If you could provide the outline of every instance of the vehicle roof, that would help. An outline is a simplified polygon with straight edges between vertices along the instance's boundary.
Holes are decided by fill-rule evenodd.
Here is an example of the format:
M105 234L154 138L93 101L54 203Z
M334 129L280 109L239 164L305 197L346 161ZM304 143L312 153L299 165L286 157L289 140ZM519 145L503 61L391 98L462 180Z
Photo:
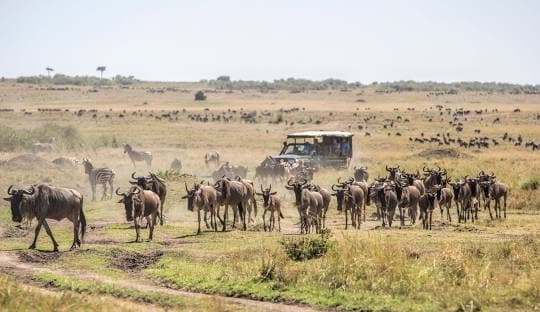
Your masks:
M319 137L323 136L338 137L349 137L353 136L353 134L349 132L337 131L324 131L318 130L320 131L307 131L288 134L287 138L291 138L312 137Z

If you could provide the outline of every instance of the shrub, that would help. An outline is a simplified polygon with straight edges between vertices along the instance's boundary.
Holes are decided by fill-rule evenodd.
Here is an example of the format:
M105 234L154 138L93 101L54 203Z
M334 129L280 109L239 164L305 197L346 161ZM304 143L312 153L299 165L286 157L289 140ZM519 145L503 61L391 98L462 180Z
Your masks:
M195 93L195 101L202 101L206 100L207 97L206 96L203 91L200 90Z
M319 258L325 255L330 245L329 239L330 235L330 230L323 230L322 233L316 236L309 236L303 237L299 239L287 239L280 242L284 249L289 259L296 261L302 261L312 259Z
M528 180L523 182L521 185L521 189L526 190L536 190L539 188L540 184L540 182L538 178L532 178Z

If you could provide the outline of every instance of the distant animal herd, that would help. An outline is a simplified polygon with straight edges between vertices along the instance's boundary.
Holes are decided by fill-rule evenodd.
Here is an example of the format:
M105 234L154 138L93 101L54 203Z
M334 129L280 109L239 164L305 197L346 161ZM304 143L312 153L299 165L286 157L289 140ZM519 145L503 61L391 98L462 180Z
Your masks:
M197 234L201 233L201 222L212 231L226 231L229 226L246 230L249 223L254 223L258 211L257 196L262 199L262 218L264 231L276 231L281 231L283 200L272 185L282 185L294 195L294 205L297 209L300 234L319 233L326 228L326 217L331 201L335 196L337 210L344 218L346 230L351 226L357 230L368 219L367 207L375 206L369 217L380 222L383 227L392 227L395 217L403 227L407 220L412 225L421 220L423 229L432 230L434 210L439 207L442 220L452 221L452 214L460 222L476 222L483 211L487 211L490 219L505 219L509 187L498 180L495 174L482 171L475 175L452 179L445 168L422 168L422 172L404 170L398 166L384 168L389 174L385 177L377 177L370 182L368 168L364 166L355 167L349 178L339 179L327 189L312 182L314 173L319 169L301 161L291 164L268 157L256 168L253 180L247 179L247 167L230 165L227 161L222 164L219 152L210 150L204 157L204 164L217 167L212 175L214 182L201 181L190 186L185 182L185 195L181 198L186 200L188 210L197 212ZM34 240L30 248L34 248L42 226L53 242L54 251L59 249L46 219L62 220L68 218L73 224L73 241L71 249L78 248L83 240L87 224L83 208L83 195L76 190L42 184L36 184L21 188L8 187L6 201L10 202L13 222L37 219ZM151 172L146 176L136 176L134 171L129 185L123 193L118 187L114 192L125 209L126 220L134 223L137 241L141 240L140 230L144 219L149 230L148 240L152 240L158 218L161 226L165 221L163 209L167 196L166 180ZM92 190L92 200L96 199L96 186L103 185L103 193L101 200L112 199L116 174L112 168L95 168L89 159L84 158L82 162ZM130 145L124 143L123 148L135 166L137 162L144 162L150 167L152 163L152 152L134 150ZM170 167L181 168L181 162L176 158ZM233 213L232 222L227 222L229 205ZM495 202L493 212L491 202Z

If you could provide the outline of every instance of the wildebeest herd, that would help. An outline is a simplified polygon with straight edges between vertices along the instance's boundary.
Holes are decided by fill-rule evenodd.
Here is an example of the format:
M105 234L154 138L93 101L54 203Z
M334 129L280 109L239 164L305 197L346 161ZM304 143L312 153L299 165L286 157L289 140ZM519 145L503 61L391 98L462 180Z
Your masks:
M423 229L432 229L433 211L439 206L441 219L452 223L452 206L455 206L457 222L474 222L479 220L479 212L487 210L490 218L506 219L506 205L509 188L497 180L495 173L481 171L473 177L451 178L446 169L422 167L422 171L407 171L397 166L392 167L386 166L387 176L375 178L369 183L368 167L355 167L350 178L340 178L328 189L312 182L314 169L305 164L283 165L269 157L256 169L254 180L247 179L247 167L226 164L219 167L214 175L214 183L201 181L189 187L185 182L185 197L188 210L197 212L198 228L196 233L201 233L201 220L212 231L227 230L229 205L233 210L232 227L236 228L239 222L241 230L247 230L248 223L254 223L257 216L257 196L263 200L263 231L274 231L276 220L281 231L283 201L271 184L265 187L268 177L294 194L294 204L298 213L300 233L320 233L326 226L326 217L332 197L336 198L337 212L345 217L345 227L359 228L367 219L367 207L373 204L375 208L369 218L380 221L383 227L392 227L395 216L403 227L407 219L412 226L421 219ZM30 248L34 248L42 225L53 242L54 250L58 251L58 246L46 219L62 220L66 218L73 223L74 238L71 250L82 244L87 222L83 210L83 196L76 190L51 186L46 184L35 184L28 187L15 189L12 185L7 190L9 197L4 199L11 203L12 220L16 222L37 219L34 240ZM131 176L130 186L122 193L118 187L115 191L124 207L127 221L135 223L136 241L140 240L140 228L144 218L149 229L149 240L153 239L153 233L159 217L160 225L164 225L163 209L167 194L167 187L164 179L151 172L146 176L136 176L134 172ZM109 168L94 168L90 160L84 157L82 163L89 180L94 201L97 183L104 186L102 200L113 197L115 171ZM212 162L219 166L219 152L210 152L203 158L207 166ZM144 160L151 165L151 153L143 151L141 158L134 159L130 154L133 163ZM133 153L133 149L126 144L123 148L127 153ZM266 170L280 174L262 174ZM493 213L491 207L491 200L495 203ZM111 189L108 197L107 185Z

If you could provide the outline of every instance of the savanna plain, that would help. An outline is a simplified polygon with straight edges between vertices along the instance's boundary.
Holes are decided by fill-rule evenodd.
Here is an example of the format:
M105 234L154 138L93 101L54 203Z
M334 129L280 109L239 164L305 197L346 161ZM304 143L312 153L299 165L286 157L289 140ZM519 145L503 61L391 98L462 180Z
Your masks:
M8 80L0 83L0 189L5 193L9 186L26 187L37 182L73 188L85 195L84 206L88 227L82 247L68 252L72 237L72 223L49 221L61 251L53 254L51 241L42 230L35 250L27 250L33 238L35 224L13 224L8 201L0 203L0 307L8 311L133 310L182 310L203 311L264 310L297 311L332 310L393 311L540 311L540 164L540 151L523 146L528 141L540 142L540 95L476 92L437 95L426 92L403 92L381 93L372 88L296 92L245 90L217 90L201 83L140 83L125 87L50 86L45 84L24 84ZM299 235L298 215L292 192L284 188L285 181L271 184L283 201L282 232L263 232L260 200L258 214L245 232L235 229L224 232L205 229L197 236L197 215L187 209L184 185L208 179L214 168L203 163L206 151L219 151L222 161L249 167L248 178L253 178L255 168L266 156L278 154L287 134L304 130L337 130L353 132L353 157L350 169L322 169L314 173L314 182L328 189L339 178L350 178L354 166L367 166L371 178L386 176L385 165L397 166L412 172L425 166L446 168L450 177L476 176L480 170L496 173L497 179L510 187L506 219L491 220L486 210L480 209L478 222L458 223L454 204L450 223L435 208L433 230L423 230L420 222L383 228L375 216L375 206L368 206L367 221L358 229L344 229L344 215L337 212L335 198L330 205L324 234ZM81 165L62 167L50 162L57 157L89 158L96 167L110 167L116 171L115 187L127 190L132 172L142 175L150 170L142 163L132 164L121 145L127 142L137 149L151 151L154 157L151 170L167 180L168 193L164 212L166 225L156 227L153 241L146 241L148 230L142 229L143 242L134 243L135 231L126 217L118 196L100 202L102 188L98 185L96 201L91 201L90 185ZM422 135L427 138L449 133L451 138L489 137L501 143L484 148L416 142ZM323 245L324 252L311 259L294 259L287 248L299 242L305 249ZM32 154L31 143L46 142L54 136L53 151ZM471 113L457 117L464 130L458 133L450 123L459 108ZM521 135L524 142L520 147L501 138L506 133L515 138ZM193 96L197 90L205 90L208 99L195 102ZM181 171L169 170L174 157L182 161Z

